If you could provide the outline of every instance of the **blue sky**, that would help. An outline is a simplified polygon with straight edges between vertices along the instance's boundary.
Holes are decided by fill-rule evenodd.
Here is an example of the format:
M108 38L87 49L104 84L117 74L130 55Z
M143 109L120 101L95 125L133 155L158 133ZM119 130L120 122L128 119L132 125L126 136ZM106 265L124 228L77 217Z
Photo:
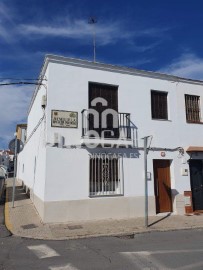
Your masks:
M156 1L144 0L140 1L132 0L123 1L119 0L93 0L73 0L0 0L0 82L9 82L11 78L36 78L39 73L45 54L49 53L91 60L93 59L91 27L87 22L90 16L96 16L98 21L96 27L97 61L148 70L157 71L195 79L203 79L203 40L202 36L203 14L203 0L168 0ZM25 122L29 103L34 88L30 86L9 86L0 88L0 105L1 109L0 126L0 148L7 148L8 141L12 139L16 124Z

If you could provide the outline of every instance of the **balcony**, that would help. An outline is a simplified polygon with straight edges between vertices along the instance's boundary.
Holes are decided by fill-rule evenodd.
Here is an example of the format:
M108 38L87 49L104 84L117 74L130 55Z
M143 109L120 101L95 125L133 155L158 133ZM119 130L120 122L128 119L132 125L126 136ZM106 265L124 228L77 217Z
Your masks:
M132 140L131 135L131 128L130 113L115 113L115 110L112 114L111 110L99 114L91 109L85 109L81 111L82 117L82 136L81 143L101 144L117 144L127 145L131 144Z

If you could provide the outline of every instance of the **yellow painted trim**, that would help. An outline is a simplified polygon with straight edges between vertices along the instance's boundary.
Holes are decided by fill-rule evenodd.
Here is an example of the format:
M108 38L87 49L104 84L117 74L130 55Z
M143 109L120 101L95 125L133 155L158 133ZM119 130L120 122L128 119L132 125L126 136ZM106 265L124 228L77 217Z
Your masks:
M5 224L8 230L11 231L12 231L12 227L13 229L11 222L10 222L9 207L8 193L8 189L6 186L6 195L5 210Z

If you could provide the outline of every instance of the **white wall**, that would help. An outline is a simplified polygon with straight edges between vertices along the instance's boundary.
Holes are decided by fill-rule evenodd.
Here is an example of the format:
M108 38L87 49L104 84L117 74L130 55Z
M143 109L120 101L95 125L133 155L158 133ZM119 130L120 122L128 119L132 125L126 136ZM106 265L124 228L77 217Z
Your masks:
M174 83L168 81L143 77L104 71L50 63L49 66L50 74L49 85L48 108L48 121L50 124L51 110L55 109L62 110L78 111L79 115L79 125L78 129L68 129L52 128L49 124L48 129L48 141L53 142L53 133L58 132L65 137L67 145L72 144L78 144L81 136L81 111L88 108L88 81L111 84L119 86L118 91L119 112L127 112L131 113L131 119L138 129L138 133L139 139L144 136L150 134L154 135L152 145L170 147L174 147L178 141L177 137L174 136L178 126L176 117L177 113L176 94L176 88ZM151 89L163 91L168 91L169 103L173 108L169 113L169 119L172 121L163 121L151 120L151 100L150 91ZM174 139L170 139L171 135Z
M17 178L23 181L27 187L29 187L35 194L35 195L44 200L44 193L46 174L46 135L47 117L47 113L45 109L45 116L38 128L34 131L35 128L44 114L44 110L42 109L41 104L42 96L46 94L46 88L43 86L41 86L38 92L28 117L27 137L28 141L25 145L23 151L18 155ZM48 69L45 76L48 78ZM29 139L29 136L33 133L32 137Z
M81 133L82 135L81 111L88 108L88 82L106 83L107 84L118 85L118 102L119 112L131 113L131 120L137 128L138 136L137 140L139 148L143 146L142 136L153 135L151 147L175 148L180 147L186 148L191 145L195 146L199 146L203 144L203 126L196 124L187 124L185 116L185 105L184 94L189 94L200 95L203 100L203 86L190 83L186 83L140 76L124 74L120 73L74 66L50 62L47 70L48 86L46 116L46 120L27 144L24 150L19 156L20 165L18 171L18 175L20 179L24 180L27 185L34 188L35 194L46 202L54 201L81 200L85 199L94 200L89 198L89 151L85 149L62 149L50 146L53 142L55 131L65 137L65 146L76 145L80 145ZM166 156L162 158L159 151L150 151L148 157L148 170L152 175L151 181L148 182L149 188L149 195L154 197L153 163L153 159L167 159L171 160L171 187L174 194L183 194L184 190L190 190L190 176L181 176L181 168L188 168L188 162L189 157L185 152L184 156L179 155L178 151L166 151ZM143 151L140 149L138 158L124 158L124 197L144 196L144 170ZM152 120L151 115L151 90L168 91L168 110L169 120ZM51 127L51 110L57 110L78 111L78 128L55 128ZM28 137L42 115L41 102L42 95L46 93L43 87L38 93L28 118ZM131 149L105 149L105 152L121 152L129 155L135 151ZM33 167L35 156L37 159L36 173L34 177ZM24 173L22 173L22 165L24 162ZM45 149L45 142L49 145Z
M119 86L118 90L119 112L131 113L131 120L138 129L138 142L139 146L143 146L142 136L153 135L151 147L175 148L180 146L185 148L191 145L202 145L203 125L187 124L185 114L184 93L200 95L203 99L203 86L181 82L176 84L172 81L131 75L66 65L65 64L49 63L49 80L47 126L47 142L53 143L54 131L65 137L65 145L79 145L81 137L81 111L88 108L88 82L94 82L111 84ZM47 157L47 161L46 200L68 200L88 198L89 165L88 160L88 151L79 149L64 149L48 148ZM143 171L143 152L140 150L140 157L135 159L126 158L124 161L124 172L125 176L124 187L124 196L143 196L144 192ZM178 151L174 152L167 152L165 159L169 159L173 160L171 166L172 188L180 193L190 188L189 176L181 176L181 167L188 168L188 164L184 161L190 158L186 153L184 157L178 157ZM158 90L168 92L168 108L169 120L165 121L151 119L151 90ZM51 127L51 110L57 110L78 111L78 116L79 124L77 129L55 128ZM162 159L159 152L150 152L148 158L148 169L152 174L152 179L149 183L149 194L154 196L153 173L153 159ZM131 150L126 151L128 154Z
M86 150L68 149L61 149L53 147L47 147L47 171L46 182L45 199L46 201L65 200L71 200L84 199L88 198L88 190L89 184L87 180L89 176L89 166L88 159Z
M203 146L203 127L202 123L196 124L186 123L185 106L184 94L190 94L200 96L201 121L202 122L203 122L203 86L186 84L179 83L178 85L177 83L177 109L179 125L178 131L179 135L179 143L186 146L192 145L195 146Z
M131 113L131 119L138 129L139 143L141 138L146 135L153 135L152 147L175 147L181 145L202 145L203 139L198 135L203 133L203 129L202 125L186 123L184 94L189 94L200 95L203 100L203 86L181 82L177 83L173 81L150 78L100 70L78 67L61 64L49 63L49 70L50 74L49 81L48 110L48 123L51 122L51 110L55 109L62 110L78 111L79 117L79 125L78 129L71 129L51 128L50 124L48 126L48 141L53 142L53 133L58 132L65 137L67 145L72 144L78 144L81 136L81 111L88 108L88 82L95 82L111 84L119 86L118 91L119 112L127 112ZM169 121L155 120L151 120L151 99L150 90L158 90L168 92L168 109ZM203 104L202 106L202 116L203 114Z

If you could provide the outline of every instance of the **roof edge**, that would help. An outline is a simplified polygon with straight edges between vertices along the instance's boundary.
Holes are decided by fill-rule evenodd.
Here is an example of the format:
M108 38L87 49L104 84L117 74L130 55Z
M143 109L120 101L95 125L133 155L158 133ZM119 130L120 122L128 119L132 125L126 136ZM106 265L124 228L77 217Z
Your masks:
M180 77L163 73L152 71L140 70L138 69L121 66L120 66L98 62L93 62L88 60L72 58L57 55L47 54L46 53L44 60L39 76L39 80L44 77L47 67L50 61L51 62L66 63L70 65L82 67L95 69L108 71L115 72L132 75L139 76L154 78L156 79L169 80L173 82L181 82L193 84L203 85L203 81L201 80L197 80ZM30 105L28 110L28 114L29 114L40 86L39 84L35 89L34 93L32 97Z
M81 59L72 58L56 55L48 54L44 57L46 57L47 61L63 62L83 67L91 67L96 69L96 68L109 71L120 72L132 75L140 75L149 77L158 78L168 79L172 81L177 81L177 82L181 81L186 82L199 84L203 84L203 80L198 80L186 78L168 74L158 72L154 71L141 70L139 69L122 66L103 63L101 62L95 62L87 60Z

